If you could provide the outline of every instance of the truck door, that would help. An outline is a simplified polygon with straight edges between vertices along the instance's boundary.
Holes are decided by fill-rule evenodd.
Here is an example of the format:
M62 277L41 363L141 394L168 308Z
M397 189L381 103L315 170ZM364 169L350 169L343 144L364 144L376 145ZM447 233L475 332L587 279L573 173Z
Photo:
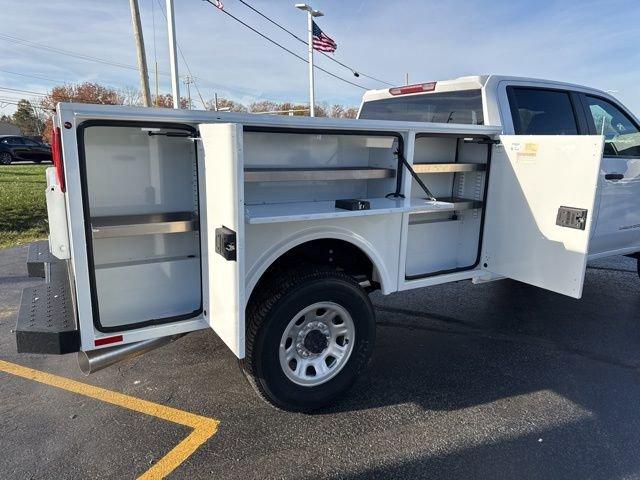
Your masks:
M490 171L482 254L482 267L492 273L577 298L581 297L593 218L598 178L603 149L603 138L598 136L520 136L502 135L499 144L494 147Z
M201 226L203 257L203 306L205 318L212 328L239 359L244 357L245 308L244 249L244 180L242 138L242 126L237 124L201 124L199 128L201 137L199 157L205 159L200 164Z
M582 95L590 131L595 135L602 135L605 140L604 151L600 176L600 188L598 216L591 244L590 253L596 255L623 250L627 253L640 251L640 209L637 202L640 197L640 127L635 119L612 101L602 97L591 95Z

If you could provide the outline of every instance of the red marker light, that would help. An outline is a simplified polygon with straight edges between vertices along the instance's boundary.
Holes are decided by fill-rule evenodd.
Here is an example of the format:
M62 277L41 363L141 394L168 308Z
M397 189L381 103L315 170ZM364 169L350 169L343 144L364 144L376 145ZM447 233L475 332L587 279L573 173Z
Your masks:
M52 159L55 169L56 174L56 178L62 192L66 192L66 187L65 183L62 151L61 138L61 131L59 127L54 127L52 134L52 143L51 147L52 153Z
M389 93L394 96L407 94L428 92L435 90L436 84L438 82L430 82L428 83L416 84L399 87L389 88Z
M118 335L116 336L100 338L96 339L94 343L96 347L110 344L115 343L121 342L123 341L123 337L122 335Z

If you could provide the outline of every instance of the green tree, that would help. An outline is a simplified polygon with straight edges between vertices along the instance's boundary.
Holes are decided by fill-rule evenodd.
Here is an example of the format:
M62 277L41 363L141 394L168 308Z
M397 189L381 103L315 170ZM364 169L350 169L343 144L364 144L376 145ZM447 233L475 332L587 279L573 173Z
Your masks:
M44 124L41 118L39 118L31 103L25 99L21 99L18 103L17 109L12 116L12 123L19 127L23 135L30 136L38 136L42 135Z

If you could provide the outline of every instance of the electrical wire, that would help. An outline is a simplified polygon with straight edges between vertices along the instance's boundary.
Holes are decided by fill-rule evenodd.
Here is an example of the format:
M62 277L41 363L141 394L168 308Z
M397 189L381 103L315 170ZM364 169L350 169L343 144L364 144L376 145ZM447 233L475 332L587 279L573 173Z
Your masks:
M23 94L21 93L28 94L42 96L46 96L49 94L45 93L36 92L28 90L17 89L6 87L0 87L0 91L5 91L18 93Z
M43 80L55 83L66 83L66 81L58 80L42 76L30 74L28 74L16 72L0 69L0 72L13 75L14 75L42 80Z
M258 10L244 0L237 0L241 3L280 29L287 33L300 42L308 46L308 42L269 17ZM318 50L318 52L330 60L338 64L351 71L356 76L362 76L386 85L395 86L392 83L373 77L343 63L324 52Z
M226 10L222 9L217 9L225 14L271 43L275 45L293 56L306 63L309 63L309 61L281 44L272 39L233 15ZM331 72L321 67L314 65L315 68L339 80L364 90L368 90L366 87L350 81ZM206 2L217 8L216 4L211 0L203 0Z
M138 67L134 66L110 61L106 59L87 55L72 51L51 47L45 44L34 42L17 37L0 33L0 40L3 40L24 46L42 51L43 50L62 55L112 66L130 70L138 71ZM216 88L234 89L239 90L238 88L220 84L215 84L211 82L201 82L202 83L206 83L212 85ZM159 70L158 73L164 76L169 76L168 72ZM250 93L252 92L246 91L244 93Z
M96 57L54 47L40 43L5 34L0 33L0 38L10 42L37 49L44 50L76 58L122 68L134 70L139 70L136 66L115 62L109 60Z

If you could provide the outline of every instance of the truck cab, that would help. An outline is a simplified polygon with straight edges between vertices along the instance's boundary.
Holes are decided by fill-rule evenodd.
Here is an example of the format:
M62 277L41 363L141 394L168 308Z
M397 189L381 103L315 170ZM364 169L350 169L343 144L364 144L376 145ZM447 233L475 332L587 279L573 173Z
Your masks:
M616 255L627 255L640 253L640 206L637 201L640 197L640 122L629 110L610 94L596 89L562 82L509 76L486 75L467 77L365 92L358 118L367 119L409 121L500 126L504 135L604 135L605 144L596 193L595 222L589 248L589 260Z

